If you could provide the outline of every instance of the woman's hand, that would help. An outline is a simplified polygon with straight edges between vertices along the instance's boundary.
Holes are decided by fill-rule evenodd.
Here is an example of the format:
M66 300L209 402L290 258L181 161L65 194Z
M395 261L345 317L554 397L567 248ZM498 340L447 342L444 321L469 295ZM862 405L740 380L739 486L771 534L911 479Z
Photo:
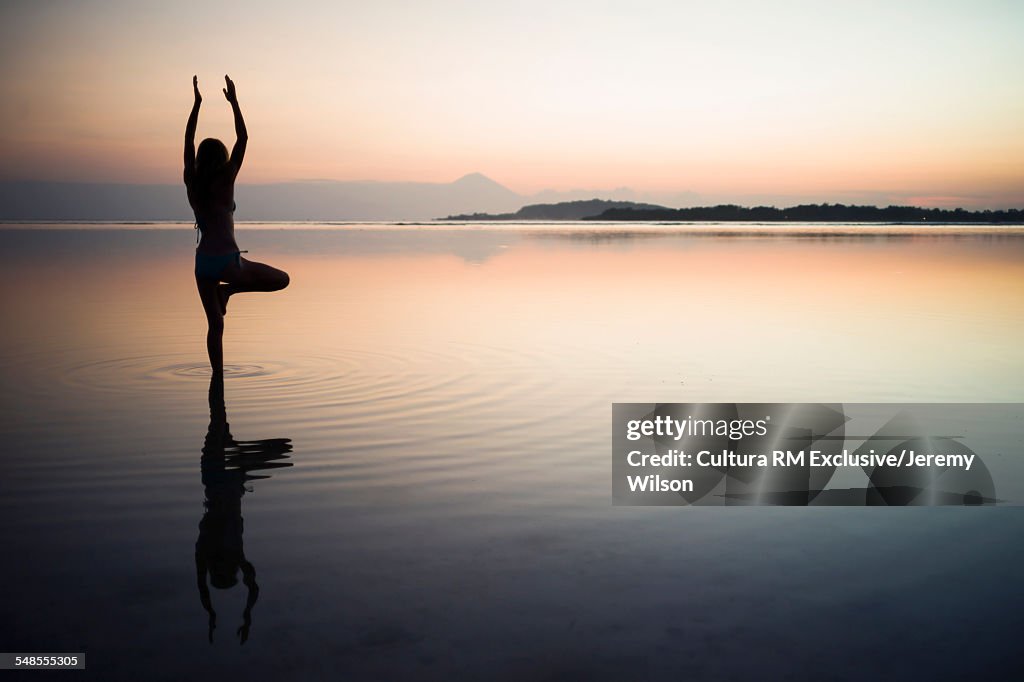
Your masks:
M193 83L195 102L197 104L201 103L202 97L198 88L197 76L193 75Z
M237 100L235 86L232 80L225 74L226 87L223 90L225 96L228 102L232 104L237 104Z

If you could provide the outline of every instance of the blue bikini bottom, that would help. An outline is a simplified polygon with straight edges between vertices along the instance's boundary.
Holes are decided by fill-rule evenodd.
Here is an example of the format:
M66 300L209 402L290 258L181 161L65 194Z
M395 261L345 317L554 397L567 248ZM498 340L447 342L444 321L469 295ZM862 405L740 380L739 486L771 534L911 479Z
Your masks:
M210 254L202 253L197 251L195 261L195 275L197 278L218 279L226 267L232 263L234 263L241 267L241 251L224 254Z

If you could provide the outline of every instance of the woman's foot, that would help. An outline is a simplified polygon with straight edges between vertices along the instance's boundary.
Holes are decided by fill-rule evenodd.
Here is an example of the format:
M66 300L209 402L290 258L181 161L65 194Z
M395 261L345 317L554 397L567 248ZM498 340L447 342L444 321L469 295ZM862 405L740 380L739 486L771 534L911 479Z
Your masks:
M219 284L218 286L217 293L219 306L222 316L226 315L227 304L231 294L228 288L230 286L226 284Z

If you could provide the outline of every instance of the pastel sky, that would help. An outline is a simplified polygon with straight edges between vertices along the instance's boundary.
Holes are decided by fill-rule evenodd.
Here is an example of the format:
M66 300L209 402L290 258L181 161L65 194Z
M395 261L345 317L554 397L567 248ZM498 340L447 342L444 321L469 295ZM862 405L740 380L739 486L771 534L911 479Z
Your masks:
M191 75L198 74L204 99L198 135L232 138L230 111L220 91L225 72L234 78L251 135L243 182L309 179L449 181L476 170L519 192L627 186L642 192L688 192L723 200L756 198L782 204L794 197L841 201L880 197L925 205L1024 206L1024 2L1014 0L769 2L763 1L602 0L374 2L79 2L4 2L0 13L0 178L158 183L180 181L181 136L191 102Z

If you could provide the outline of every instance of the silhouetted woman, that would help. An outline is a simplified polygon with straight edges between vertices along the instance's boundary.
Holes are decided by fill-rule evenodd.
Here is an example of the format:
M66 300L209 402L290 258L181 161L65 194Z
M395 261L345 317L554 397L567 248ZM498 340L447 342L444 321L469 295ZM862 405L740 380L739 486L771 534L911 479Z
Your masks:
M225 75L226 86L223 91L233 110L236 141L229 158L226 146L219 139L207 138L201 142L197 152L195 146L195 135L202 98L194 75L194 104L186 126L184 153L184 182L201 238L196 250L195 275L197 286L208 321L207 347L212 369L216 373L223 371L223 321L230 295L243 292L281 290L289 284L289 277L285 272L264 264L248 260L242 257L234 236L234 183L244 157L247 141L247 132L239 107L233 82Z

